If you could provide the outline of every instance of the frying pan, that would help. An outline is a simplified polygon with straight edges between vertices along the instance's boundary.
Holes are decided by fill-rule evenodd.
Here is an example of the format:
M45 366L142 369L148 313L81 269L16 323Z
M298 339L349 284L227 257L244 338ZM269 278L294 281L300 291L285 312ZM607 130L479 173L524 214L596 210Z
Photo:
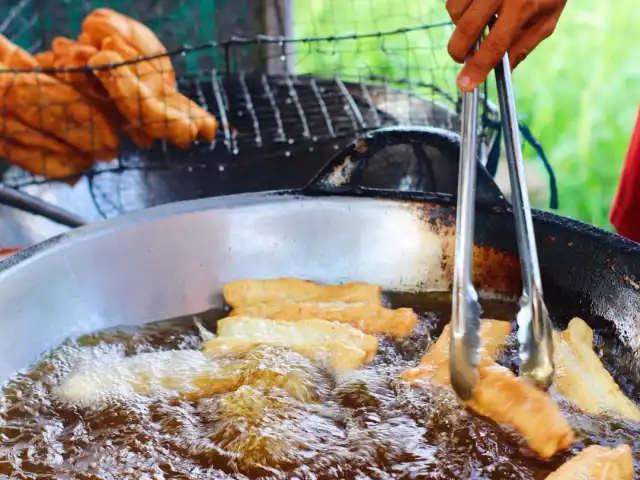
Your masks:
M24 250L0 263L0 382L68 337L120 325L133 325L195 313L222 306L221 286L240 277L267 278L293 276L334 283L362 279L395 291L446 291L451 287L457 165L459 137L441 130L387 128L368 134L335 156L309 185L302 190L236 195L169 204L84 226ZM534 219L545 294L554 324L562 326L573 316L582 316L593 328L610 333L621 352L632 356L640 351L640 279L640 246L611 233L549 213L535 211ZM476 223L475 283L480 294L514 297L520 293L520 276L511 207L484 169L479 170ZM429 192L396 192L358 186L367 165L400 145L419 152L429 162ZM623 375L637 383L637 370L630 366Z

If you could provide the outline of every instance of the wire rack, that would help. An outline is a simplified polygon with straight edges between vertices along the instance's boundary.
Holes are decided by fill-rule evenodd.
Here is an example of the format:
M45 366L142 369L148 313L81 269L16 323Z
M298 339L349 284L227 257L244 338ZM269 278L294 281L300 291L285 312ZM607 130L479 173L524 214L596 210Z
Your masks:
M92 166L81 173L87 177L91 196L100 214L107 217L165 202L223 194L303 186L335 151L366 131L390 125L431 125L455 131L459 129L458 100L455 88L456 65L447 57L446 46L451 30L443 2L418 0L284 0L246 1L199 0L121 1L23 0L8 9L0 29L10 40L34 53L47 49L56 36L75 38L81 31L82 19L96 7L110 7L149 26L164 44L175 71L178 91L214 115L220 125L212 142L194 138L186 149L161 138L142 149L119 127L120 140L112 155L91 150ZM366 176L376 186L404 189L421 188L420 162L402 155L390 155ZM150 61L146 58L93 69L81 67L45 71L50 75L72 75L83 80L94 79L102 70L115 78L126 69L137 71ZM34 175L14 166L4 170L4 183L19 188L51 182L51 175ZM484 102L482 134L488 147L495 131L495 108ZM67 133L75 128L79 135L95 137L95 121L77 122L63 126ZM16 108L35 108L22 97ZM74 177L56 178L74 184ZM66 103L59 108L65 112L72 108ZM49 157L41 155L43 169ZM120 109L117 97L109 98ZM90 142L92 146L101 141L99 137ZM143 117L138 124L146 130ZM46 108L57 108L48 101Z

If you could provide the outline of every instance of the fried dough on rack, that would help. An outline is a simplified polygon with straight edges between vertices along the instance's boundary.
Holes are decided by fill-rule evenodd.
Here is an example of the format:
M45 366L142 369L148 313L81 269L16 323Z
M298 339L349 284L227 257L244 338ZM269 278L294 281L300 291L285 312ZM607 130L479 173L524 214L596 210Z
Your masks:
M420 364L416 367L404 371L402 375L403 380L420 382L423 378L428 378L441 385L450 385L449 360L450 324L447 324L438 338L428 349L421 359ZM492 358L505 346L507 335L511 334L511 327L509 322L490 319L482 319L480 332L482 356Z
M338 372L356 369L371 361L377 352L378 344L377 337L366 334L348 325L319 319L310 319L293 322L273 320L261 318L237 317L228 317L218 322L218 336L207 342L203 348L204 354L208 356L239 356L261 345L288 348L307 357L320 362Z
M390 336L394 338L402 338L410 335L419 322L414 311L409 308L388 309L379 305L359 303L346 303L338 302L334 303L278 302L265 303L238 307L229 312L229 316L238 316L259 317L280 320L295 321L312 318L317 318L349 324L369 334L381 334Z
M4 114L0 114L0 137L9 139L26 147L30 147L36 149L43 149L50 152L68 155L72 157L76 156L80 154L78 150L58 139L25 124L16 118L13 114L7 112Z
M152 138L157 139L166 139L182 149L187 149L197 137L198 131L196 124L190 120L187 113L174 108L154 95L151 91L135 74L126 64L109 70L96 70L95 74L100 80L117 106L119 110L135 128L140 128ZM103 66L107 64L119 64L125 61L120 54L110 51L100 51L90 59L89 66L94 67Z
M131 18L106 8L99 8L90 13L83 21L81 39L83 43L87 42L99 49L103 40L108 37L118 36L125 40L127 44L136 50L139 55L147 57L167 53L166 48L149 28L143 24ZM161 56L150 60L150 63L156 71L161 73L169 86L176 88L176 79L174 69L168 56Z
M6 137L0 139L0 156L10 163L34 174L43 176L51 179L64 180L71 185L75 184L79 176L89 169L93 163L90 157L74 152L63 153L21 144ZM24 138L43 140L43 137L39 137L39 132L33 130L32 135L28 135Z
M374 284L358 282L352 282L339 285L323 285L311 281L294 278L279 278L277 279L241 279L226 284L223 288L223 294L226 302L233 308L244 307L264 303L282 301L298 302L331 303L341 302L348 303L362 303L382 306L382 296L380 286Z
M640 421L640 410L622 391L613 378L605 368L593 349L593 330L581 319L576 317L570 321L566 331L553 333L556 370L555 388L558 392L572 401L582 410L590 414L613 413L635 421Z
M33 69L39 66L38 61L30 53L16 45L4 36L0 34L0 62L10 69Z
M61 82L55 78L40 72L10 73L0 73L0 92L2 92L2 108L6 108L24 123L36 129L49 133L98 160L111 160L115 157L119 143L115 130L107 118L85 97L72 87ZM6 65L0 63L0 70L6 69Z
M198 136L203 140L209 142L214 141L218 124L214 116L196 103L180 93L167 82L166 73L159 72L153 68L150 60L140 59L140 55L119 36L106 37L102 42L101 50L117 52L126 61L139 60L127 66L149 89L151 93L163 101L169 106L187 114L188 118L195 123L198 129Z
M521 434L532 450L542 458L549 458L559 451L568 449L573 440L573 431L562 415L558 406L547 394L539 390L526 380L515 376L510 370L495 363L491 358L505 343L505 336L510 333L510 323L493 320L481 320L481 362L478 369L480 379L473 392L471 400L466 402L466 406L480 415L487 417L499 424L511 426ZM418 385L425 380L444 386L450 386L449 351L450 327L448 324L436 342L429 347L418 367L403 372L402 378Z
M564 464L557 470L546 477L546 480L633 480L635 475L631 449L628 445L624 444L614 448L597 445L592 445L584 449L576 456Z
M55 68L55 56L52 50L48 50L46 51L40 52L34 55L34 57L38 63L39 66L43 69L51 69Z

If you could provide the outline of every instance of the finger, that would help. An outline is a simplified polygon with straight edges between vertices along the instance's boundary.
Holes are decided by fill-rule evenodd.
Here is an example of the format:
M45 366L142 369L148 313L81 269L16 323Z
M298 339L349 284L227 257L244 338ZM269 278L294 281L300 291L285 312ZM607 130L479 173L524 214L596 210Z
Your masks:
M451 57L458 63L463 63L491 19L499 9L503 0L475 0L467 9L457 23L448 45L448 51Z
M515 69L539 44L553 33L557 24L558 17L546 17L526 29L522 35L508 50L511 69Z
M484 81L493 68L498 64L504 55L513 43L525 20L519 10L515 9L502 12L494 26L486 37L482 42L479 48L466 63L458 77L458 85L461 90L466 91L471 91Z
M446 8L454 24L457 24L460 19L463 15L473 0L446 0Z

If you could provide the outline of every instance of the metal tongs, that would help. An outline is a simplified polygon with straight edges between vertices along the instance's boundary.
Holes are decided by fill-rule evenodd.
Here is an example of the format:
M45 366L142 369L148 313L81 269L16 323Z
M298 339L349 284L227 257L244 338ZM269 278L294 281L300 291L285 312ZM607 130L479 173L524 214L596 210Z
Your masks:
M550 320L543 299L540 271L531 212L527 190L508 55L506 53L495 72L510 181L518 247L523 281L523 289L519 311L517 315L520 365L520 375L530 379L541 388L548 389L553 379L554 371L552 333ZM450 350L450 369L453 388L462 400L469 400L478 379L478 366L480 362L480 317L481 309L475 289L472 283L472 253L474 233L477 161L477 119L479 92L476 88L472 93L464 93L462 100L462 141L460 157L457 208Z

